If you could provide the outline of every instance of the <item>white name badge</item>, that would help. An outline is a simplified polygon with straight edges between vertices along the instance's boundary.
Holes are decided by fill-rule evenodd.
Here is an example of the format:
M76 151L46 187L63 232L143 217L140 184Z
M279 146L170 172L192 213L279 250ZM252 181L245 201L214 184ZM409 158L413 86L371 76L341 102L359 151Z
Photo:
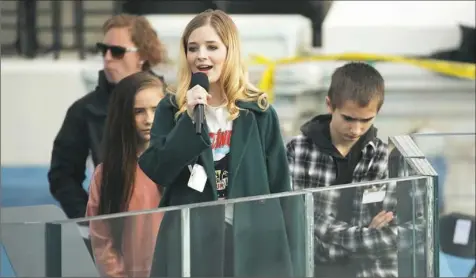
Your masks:
M461 245L468 245L470 236L471 228L471 224L472 224L470 220L462 219L457 219L454 232L453 239L453 243Z
M385 188L381 189L368 189L364 190L362 202L364 204L372 203L381 202L383 201L386 195L386 193Z
M203 166L199 165L200 164L195 164L193 167L189 166L191 173L188 183L188 186L193 189L200 192L203 192L207 179L207 175Z

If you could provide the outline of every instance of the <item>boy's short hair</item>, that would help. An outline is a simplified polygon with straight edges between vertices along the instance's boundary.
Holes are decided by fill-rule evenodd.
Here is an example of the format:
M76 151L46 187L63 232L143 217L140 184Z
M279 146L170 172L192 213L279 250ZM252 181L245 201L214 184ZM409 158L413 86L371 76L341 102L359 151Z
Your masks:
M366 63L358 62L350 62L336 69L332 75L330 87L328 92L328 96L332 109L340 108L347 101L354 101L362 107L366 106L373 100L378 99L378 111L379 111L384 101L384 80L380 73L373 67Z

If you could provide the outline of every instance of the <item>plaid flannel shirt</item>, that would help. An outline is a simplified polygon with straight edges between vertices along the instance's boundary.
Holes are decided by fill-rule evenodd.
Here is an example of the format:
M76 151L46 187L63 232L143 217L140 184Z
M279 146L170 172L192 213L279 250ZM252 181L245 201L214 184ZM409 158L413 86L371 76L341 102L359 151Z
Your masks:
M375 215L372 215L368 204L362 204L363 192L373 186L356 188L356 194L352 204L351 224L336 219L341 190L330 190L314 194L315 210L315 260L321 262L333 262L348 256L370 258L364 266L360 267L356 277L397 277L398 273L397 254L397 245L398 229L394 221L382 229L367 228ZM287 154L293 186L295 190L330 186L336 178L336 166L332 156L322 152L318 148L310 139L303 135L299 135L291 140L287 145ZM387 179L388 175L388 146L376 137L364 146L361 159L358 163L353 174L353 182L358 182ZM384 184L376 186L380 188L386 187L386 195L381 208L387 211L395 211L397 202L395 184Z

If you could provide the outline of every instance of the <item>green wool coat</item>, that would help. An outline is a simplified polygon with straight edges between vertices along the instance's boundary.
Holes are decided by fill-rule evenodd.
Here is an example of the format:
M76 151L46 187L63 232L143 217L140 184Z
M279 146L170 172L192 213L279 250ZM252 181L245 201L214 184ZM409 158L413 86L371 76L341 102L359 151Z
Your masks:
M177 109L173 95L167 95L160 103L156 111L150 146L140 158L139 164L142 170L155 182L165 188L160 207L183 205L217 200L215 172L210 139L205 124L201 135L197 135L191 119L185 112L176 118ZM234 275L241 277L305 277L305 216L302 196L293 196L288 198L272 199L235 204L233 229L234 241ZM276 113L272 107L264 111L254 102L237 102L241 114L233 122L229 163L228 190L228 199L291 191L289 172L285 150ZM224 205L192 209L190 213L191 255L191 276L223 277L224 227ZM181 277L181 234L180 211L172 211L165 214L158 234L151 277ZM204 167L208 177L203 193L186 186L190 175L188 165L195 164L198 156L198 163Z

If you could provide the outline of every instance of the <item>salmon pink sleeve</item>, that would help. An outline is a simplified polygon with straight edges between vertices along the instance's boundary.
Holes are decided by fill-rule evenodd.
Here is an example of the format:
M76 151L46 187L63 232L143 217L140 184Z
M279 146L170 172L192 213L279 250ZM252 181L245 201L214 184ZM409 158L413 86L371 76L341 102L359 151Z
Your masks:
M93 253L95 258L97 268L102 278L103 277L126 277L125 272L123 258L112 246L112 238L107 220L94 220L89 222L90 235ZM101 165L98 165L95 170L89 187L89 197L86 210L86 217L98 216L99 197L100 195Z

